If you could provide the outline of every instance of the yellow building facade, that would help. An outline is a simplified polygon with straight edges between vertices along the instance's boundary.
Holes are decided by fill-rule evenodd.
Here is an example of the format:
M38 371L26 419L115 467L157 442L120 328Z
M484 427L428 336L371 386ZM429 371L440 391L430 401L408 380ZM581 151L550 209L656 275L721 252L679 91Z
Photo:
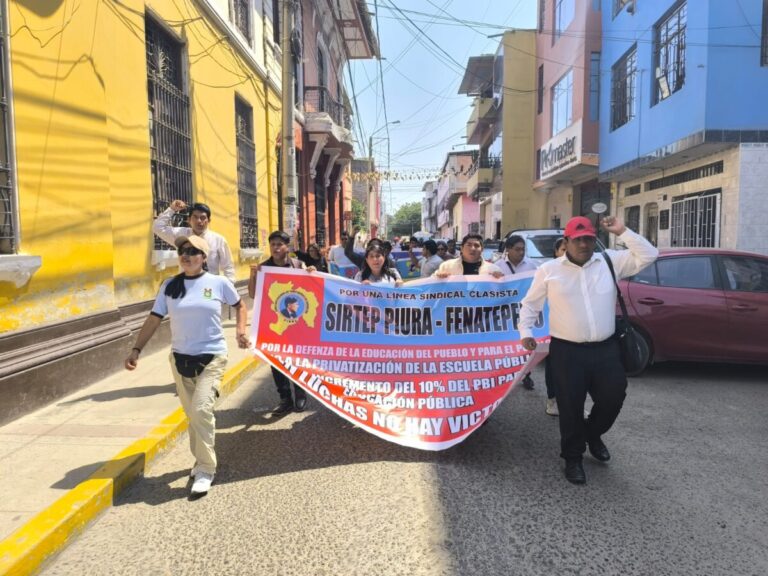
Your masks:
M276 177L276 142L281 124L279 51L272 25L272 2L232 2L228 0L130 0L97 2L51 1L43 2L10 1L2 7L5 31L3 40L7 185L4 189L0 261L0 387L22 390L18 373L102 345L122 343L143 316L161 281L176 271L175 255L152 235L152 219L174 198L209 204L212 214L210 228L227 238L235 262L238 281L247 279L249 264L262 257L269 231L279 228ZM52 344L45 352L37 349L48 339ZM66 343L58 352L53 340Z

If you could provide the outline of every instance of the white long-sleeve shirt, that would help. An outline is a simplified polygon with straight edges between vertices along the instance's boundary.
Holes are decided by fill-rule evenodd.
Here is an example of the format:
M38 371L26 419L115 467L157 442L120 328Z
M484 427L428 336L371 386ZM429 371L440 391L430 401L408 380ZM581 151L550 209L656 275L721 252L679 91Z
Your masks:
M521 262L516 265L512 265L507 256L495 262L495 263L502 271L507 276L512 276L512 275L530 271L534 271L538 269L538 264L526 257L523 258Z
M550 334L556 338L579 343L604 341L615 333L616 303L616 290L608 267L601 253L596 253L582 267L573 263L565 256L548 262L537 268L532 285L522 302L519 325L521 338L532 337L532 330L544 305L545 301L549 301L549 322ZM656 260L659 251L639 234L627 229L619 238L629 249L620 251L607 250L618 279L632 276Z
M207 260L209 272L213 274L222 274L234 283L236 279L234 264L230 249L226 240L223 236L210 230L206 230L201 236L208 243L210 250ZM194 234L193 230L188 227L173 227L170 222L175 213L173 209L168 208L157 217L153 224L153 232L164 241L172 245L177 237L184 236L190 236Z

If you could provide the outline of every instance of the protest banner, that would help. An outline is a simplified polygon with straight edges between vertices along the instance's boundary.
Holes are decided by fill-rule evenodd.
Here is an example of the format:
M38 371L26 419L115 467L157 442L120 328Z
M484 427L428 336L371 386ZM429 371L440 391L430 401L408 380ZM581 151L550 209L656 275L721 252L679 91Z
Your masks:
M354 264L345 266L340 265L334 262L329 262L329 272L333 275L353 279L359 270Z
M372 434L401 445L428 450L441 450L459 443L480 426L501 403L512 387L516 375L529 359L529 353L521 346L518 326L520 303L532 280L532 273L500 279L484 276L416 280L398 288L379 284L367 285L325 274L265 268L258 274L252 324L255 353L286 375L324 406ZM541 315L534 334L542 342L549 340L545 313Z

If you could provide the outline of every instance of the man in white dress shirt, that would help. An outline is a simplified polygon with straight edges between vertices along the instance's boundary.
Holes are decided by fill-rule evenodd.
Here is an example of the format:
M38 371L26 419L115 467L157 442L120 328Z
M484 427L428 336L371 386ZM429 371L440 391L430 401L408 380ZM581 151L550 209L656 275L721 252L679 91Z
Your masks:
M616 288L602 253L595 253L596 230L588 218L579 216L571 219L565 227L566 257L544 263L536 272L532 284L522 303L519 326L523 345L529 350L537 348L532 330L545 302L549 301L550 355L552 374L560 416L561 457L565 459L565 477L574 484L583 484L587 481L582 462L582 456L587 446L593 457L602 462L610 460L610 453L601 438L612 426L620 411L626 394L627 379L621 362L618 340L614 337L616 314ZM656 260L659 251L643 237L628 229L620 218L608 216L601 221L603 229L616 235L629 250L607 250L618 279L632 276ZM586 421L583 411L587 393L593 398L594 405Z
M211 217L211 210L206 204L196 203L191 206L189 221L191 227L172 227L172 218L178 212L187 208L186 202L177 199L172 201L168 208L157 217L153 224L153 232L164 241L173 245L177 237L188 237L194 234L205 239L211 249L207 257L208 271L213 274L222 274L234 283L236 279L235 269L230 249L226 240L223 236L208 229Z

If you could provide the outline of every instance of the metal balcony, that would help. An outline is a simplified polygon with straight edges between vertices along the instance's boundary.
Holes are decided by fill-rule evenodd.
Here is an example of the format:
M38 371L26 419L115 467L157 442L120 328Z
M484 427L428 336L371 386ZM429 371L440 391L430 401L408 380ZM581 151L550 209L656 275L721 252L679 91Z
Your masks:
M332 98L329 89L323 86L305 86L304 91L304 108L305 114L313 114L324 113L328 115L336 125L348 130L352 130L352 124L351 115L342 103L338 102Z
M480 158L474 162L468 173L467 188L467 195L475 201L479 201L491 195L494 191L494 182L497 176L501 175L501 156L491 156L484 158Z

